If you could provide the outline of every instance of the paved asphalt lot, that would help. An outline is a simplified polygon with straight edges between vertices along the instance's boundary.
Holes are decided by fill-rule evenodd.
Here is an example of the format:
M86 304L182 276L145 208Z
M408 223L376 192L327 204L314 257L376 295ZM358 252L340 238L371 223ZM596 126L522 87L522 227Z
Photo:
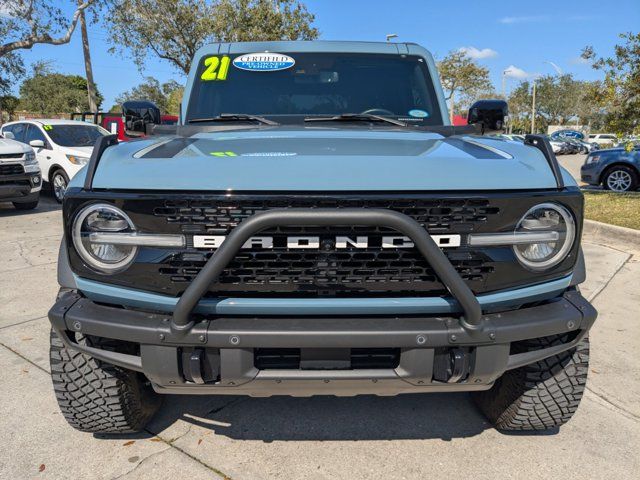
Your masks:
M356 479L367 478L528 478L635 478L640 468L640 292L640 257L622 249L584 242L589 278L582 291L593 300L600 316L591 335L592 353L588 389L574 420L560 430L541 434L504 435L490 428L465 394L410 395L395 397L314 398L166 397L162 411L143 434L109 439L78 432L68 426L57 409L49 376L48 353L49 326L46 314L57 292L55 265L61 230L60 209L47 197L35 212L19 213L7 206L0 206L0 403L3 412L0 418L0 479L50 478L54 479L177 478L289 479L306 478Z

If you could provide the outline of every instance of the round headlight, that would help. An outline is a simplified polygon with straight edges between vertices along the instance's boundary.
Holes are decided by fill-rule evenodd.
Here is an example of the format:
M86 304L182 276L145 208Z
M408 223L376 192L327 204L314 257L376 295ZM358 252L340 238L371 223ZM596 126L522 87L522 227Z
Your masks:
M137 252L137 247L128 245L117 245L93 241L90 234L97 233L135 233L135 226L126 214L114 206L106 204L94 204L83 209L75 218L72 231L74 245L81 258L92 268L103 273L113 273L123 270L132 262Z
M527 268L534 270L543 270L548 269L556 265L566 258L574 242L576 231L575 224L572 214L565 208L559 205L551 203L544 203L531 208L522 218L516 228L516 233L557 233L555 240L536 243L528 243L516 245L513 248L517 258Z

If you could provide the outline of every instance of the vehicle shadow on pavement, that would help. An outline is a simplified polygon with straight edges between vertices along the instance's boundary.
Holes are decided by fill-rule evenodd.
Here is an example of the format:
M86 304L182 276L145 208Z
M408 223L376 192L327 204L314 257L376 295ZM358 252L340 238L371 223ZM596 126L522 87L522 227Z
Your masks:
M472 437L492 427L477 410L468 394L462 393L449 394L403 395L392 397L363 396L344 398L325 396L306 398L278 397L264 398L236 397L209 397L175 396L167 397L161 410L151 423L150 430L160 435L179 421L211 431L216 434L239 440L284 441L430 439L450 440L454 438Z
M49 192L42 192L38 205L34 210L18 210L10 203L0 201L0 218L5 217L9 217L26 216L46 212L54 211L62 209L62 205L57 202Z

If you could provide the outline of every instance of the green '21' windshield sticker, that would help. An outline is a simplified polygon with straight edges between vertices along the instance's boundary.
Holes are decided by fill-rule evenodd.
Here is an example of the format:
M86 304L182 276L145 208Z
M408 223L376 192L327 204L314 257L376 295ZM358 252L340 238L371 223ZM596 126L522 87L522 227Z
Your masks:
M44 130L49 131L50 129L51 131L53 127L52 126L47 124L48 125L43 125Z
M227 79L230 62L230 58L227 56L217 57L219 56L213 56L205 58L204 63L205 68L200 77L202 81L223 81Z

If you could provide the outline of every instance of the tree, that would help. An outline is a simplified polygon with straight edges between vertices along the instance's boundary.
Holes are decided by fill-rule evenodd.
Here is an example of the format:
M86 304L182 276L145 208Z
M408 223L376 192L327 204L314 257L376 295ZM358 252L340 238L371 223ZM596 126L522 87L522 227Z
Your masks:
M50 72L47 67L39 67L30 78L26 79L20 86L20 102L23 109L47 115L52 114L87 111L89 107L87 95L87 80L79 75L67 75ZM104 98L96 89L98 107Z
M311 25L315 18L298 0L111 0L107 21L110 32L111 51L125 52L131 56L142 73L149 54L168 61L181 73L187 74L196 51L203 45L210 42L261 40L307 40L318 38L318 30Z
M508 99L509 113L510 131L518 133L530 133L532 100L532 84L528 81L523 81L512 90Z
M24 75L24 64L18 50L31 48L37 44L46 44L57 45L69 43L81 13L95 0L85 0L78 4L73 14L68 18L59 6L60 1L44 0L2 0L2 15L0 15L0 91L7 91L16 80Z
M489 70L476 62L463 51L452 51L445 58L438 62L438 68L446 100L450 101L451 105L451 114L453 114L455 107L455 99L458 98L460 103L466 104L482 95L493 91L493 87L489 79Z
M167 102L166 113L174 115L178 115L180 112L180 105L181 105L184 92L184 87L180 86L175 89L168 95Z
M11 121L18 107L19 103L19 99L12 95L7 95L0 97L0 123L4 120L3 116L5 111L8 116L8 120Z
M616 45L614 49L614 56L598 58L592 46L584 47L582 54L583 58L593 62L593 68L604 72L605 76L599 93L606 106L606 128L620 135L631 133L638 133L640 129L640 35L629 32L618 36L626 42L622 45Z
M173 80L162 84L156 79L152 77L146 77L145 82L128 91L124 92L116 98L116 103L118 107L122 103L129 100L147 100L156 104L162 113L177 114L179 110L179 104L182 97L183 87Z
M574 123L593 126L598 120L601 113L601 105L593 90L598 88L597 82L588 82L575 80L570 74L562 75L546 75L535 79L536 87L536 131L545 133L549 125L567 125ZM531 124L532 92L532 82L523 81L512 91L508 99L511 125L514 131L529 132Z

